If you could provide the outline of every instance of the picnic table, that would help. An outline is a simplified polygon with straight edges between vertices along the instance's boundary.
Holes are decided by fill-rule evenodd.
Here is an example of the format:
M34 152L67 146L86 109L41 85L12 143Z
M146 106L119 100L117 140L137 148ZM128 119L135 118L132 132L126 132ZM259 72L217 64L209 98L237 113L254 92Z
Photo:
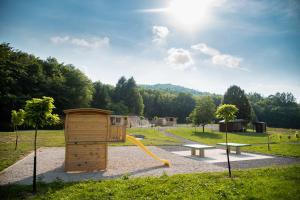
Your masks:
M236 154L240 155L241 153L241 149L239 148L246 146L250 146L252 145L248 144L234 143L227 143L228 145L228 149L230 154L230 149L231 147L235 147L236 149ZM226 143L217 143L217 145L224 146L226 146Z
M191 149L191 155L196 155L196 150L199 149L199 157L205 157L205 152L204 154L205 149L211 149L216 147L212 146L211 146L199 144L187 144L182 146L187 147Z

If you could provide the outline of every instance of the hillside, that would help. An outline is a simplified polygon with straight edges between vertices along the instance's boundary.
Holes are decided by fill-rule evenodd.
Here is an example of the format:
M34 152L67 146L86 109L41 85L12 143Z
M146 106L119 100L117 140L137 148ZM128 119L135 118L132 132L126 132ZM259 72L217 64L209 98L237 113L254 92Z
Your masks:
M142 84L138 86L142 87L140 88L156 90L165 91L173 93L181 93L179 92L188 93L197 96L206 95L210 95L210 93L208 92L202 92L192 89L177 85L169 84L156 84L152 85Z

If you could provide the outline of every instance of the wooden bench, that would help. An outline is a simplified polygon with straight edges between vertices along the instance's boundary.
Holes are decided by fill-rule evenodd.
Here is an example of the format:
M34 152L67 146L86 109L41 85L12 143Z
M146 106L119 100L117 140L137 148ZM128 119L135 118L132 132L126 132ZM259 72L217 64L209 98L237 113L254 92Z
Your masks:
M241 149L239 148L246 146L250 146L252 145L248 144L234 143L228 143L228 147L229 151L230 154L230 149L231 147L235 147L236 149L236 154L240 155L241 153ZM226 147L226 143L217 143L217 145L224 146Z
M205 157L205 152L204 154L205 149L212 149L216 147L212 146L198 144L187 144L182 146L187 147L191 149L191 155L196 155L196 150L199 149L199 157Z

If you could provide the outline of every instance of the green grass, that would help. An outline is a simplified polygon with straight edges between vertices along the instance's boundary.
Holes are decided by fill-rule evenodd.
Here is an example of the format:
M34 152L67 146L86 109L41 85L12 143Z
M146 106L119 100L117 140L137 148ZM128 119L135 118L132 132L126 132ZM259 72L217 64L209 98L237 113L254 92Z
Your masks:
M128 128L127 130L127 134L137 134L144 135L145 137L145 139L140 141L145 145L149 145L147 146L154 145L168 145L181 144L180 141L176 140L177 139L171 138L166 136L156 128ZM127 141L126 143L112 143L112 145L131 145L133 144Z
M269 151L267 147L267 143L268 139L267 134L263 133L248 132L244 133L228 133L228 141L231 142L241 143L252 144L252 146L242 148L245 150L255 152L270 154L288 156L296 157L300 157L300 140L295 137L295 132L289 131L283 131L281 132L277 129L272 129L268 132L270 133L271 150ZM225 142L225 133L219 132L214 131L214 132L206 130L204 134L200 128L196 130L196 132L194 128L175 128L167 130L169 132L187 139L207 144L214 145L221 142Z
M19 134L19 143L17 151L14 150L15 140L15 133L11 132L0 132L0 171L11 165L24 156L28 154L33 150L34 131L20 131ZM138 134L142 134L146 136L146 138L140 142L146 145L168 145L177 144L180 142L175 139L164 136L164 134L153 128L132 128L127 130L128 135L132 133ZM63 130L49 131L51 130L39 130L38 133L37 147L61 147L65 146L65 141L64 134ZM124 143L111 143L112 146L134 145L129 142Z
M19 138L18 149L14 151L15 145L15 134L11 132L1 132L0 135L0 171L16 162L18 160L23 157L29 153L33 150L33 145L34 131L23 131L19 133ZM46 131L42 130L38 132L37 147L57 147L65 145L64 140L64 135L62 130L58 131Z
M204 200L213 199L250 199L274 200L279 199L297 200L300 199L300 165L294 165L296 166L257 169L238 171L233 171L233 179L228 178L228 173L213 173L191 174L169 176L165 175L158 177L135 178L133 179L126 177L120 179L97 181L88 181L76 183L65 183L58 181L49 184L41 183L38 186L38 193L35 197L30 194L31 186L19 186L15 185L0 187L0 194L3 199L60 199L69 200L110 199L198 199Z

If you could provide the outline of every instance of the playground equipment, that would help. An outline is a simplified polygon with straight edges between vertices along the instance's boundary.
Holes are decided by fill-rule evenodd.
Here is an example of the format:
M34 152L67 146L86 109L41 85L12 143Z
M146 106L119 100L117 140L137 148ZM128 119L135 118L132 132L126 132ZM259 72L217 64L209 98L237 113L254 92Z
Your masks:
M136 145L143 149L147 154L156 160L160 161L161 162L166 166L170 166L170 162L169 161L164 159L160 159L159 157L154 154L139 141L140 140L135 139L135 137L128 135L126 135L126 139Z
M66 143L65 160L65 171L84 171L105 170L107 167L107 151L109 142L124 142L128 140L141 148L149 155L153 158L161 162L167 166L171 166L168 160L161 159L150 151L139 141L133 137L126 134L126 124L115 124L111 119L111 111L91 108L82 108L80 109L70 109L64 111L66 115L65 122L65 139Z

